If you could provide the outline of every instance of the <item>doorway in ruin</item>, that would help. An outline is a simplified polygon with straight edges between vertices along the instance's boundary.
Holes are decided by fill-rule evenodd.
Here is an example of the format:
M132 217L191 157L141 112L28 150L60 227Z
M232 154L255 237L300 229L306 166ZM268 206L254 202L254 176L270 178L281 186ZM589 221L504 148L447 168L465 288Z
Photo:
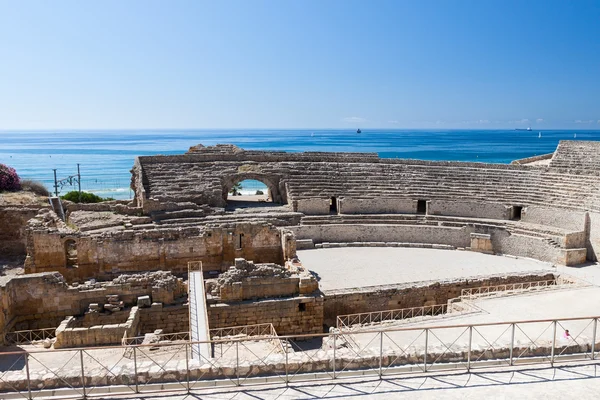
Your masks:
M223 187L223 197L226 202L226 209L252 208L261 207L272 207L280 204L284 204L277 185L277 181L271 178L255 174L243 174L226 179Z
M66 241L65 242L65 246L66 266L69 267L76 267L77 265L77 245L75 240L70 239Z

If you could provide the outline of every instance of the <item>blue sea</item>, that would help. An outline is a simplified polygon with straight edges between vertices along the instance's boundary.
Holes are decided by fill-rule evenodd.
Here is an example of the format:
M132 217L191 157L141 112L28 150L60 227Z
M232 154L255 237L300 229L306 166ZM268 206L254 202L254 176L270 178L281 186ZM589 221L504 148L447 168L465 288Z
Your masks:
M231 143L246 149L300 151L376 152L380 157L431 160L473 161L493 163L508 163L513 160L553 152L559 141L572 139L581 140L600 140L600 131L582 130L547 130L537 131L495 130L389 130L365 129L359 134L352 130L142 130L54 131L0 131L0 162L14 167L22 178L42 181L49 189L53 190L55 168L59 180L77 174L77 164L80 164L82 189L106 197L121 199L131 198L130 181L130 170L137 155L182 154L195 144L213 145L220 143ZM67 184L59 188L60 195L77 188ZM262 187L258 186L244 187L243 192L252 193Z

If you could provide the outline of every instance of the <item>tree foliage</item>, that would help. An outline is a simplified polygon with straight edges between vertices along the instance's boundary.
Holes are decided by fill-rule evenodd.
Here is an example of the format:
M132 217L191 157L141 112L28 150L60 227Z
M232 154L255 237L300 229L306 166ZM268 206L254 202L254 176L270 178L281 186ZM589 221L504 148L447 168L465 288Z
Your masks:
M97 203L105 201L110 201L115 199L109 197L103 198L92 193L84 192L79 193L78 191L71 191L60 197L62 199L70 201L77 203Z
M4 164L0 164L0 191L16 191L21 189L20 179L15 169Z

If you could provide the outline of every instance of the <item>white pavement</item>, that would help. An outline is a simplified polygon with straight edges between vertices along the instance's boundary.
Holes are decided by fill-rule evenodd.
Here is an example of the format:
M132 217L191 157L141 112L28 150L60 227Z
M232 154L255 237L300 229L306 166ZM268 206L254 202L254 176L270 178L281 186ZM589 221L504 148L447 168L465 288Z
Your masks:
M450 374L435 374L407 377L387 378L380 380L376 378L350 379L299 384L291 384L288 388L284 384L252 387L212 389L181 395L163 393L156 395L105 397L110 399L169 400L191 400L195 399L212 400L234 399L239 400L337 399L355 398L360 399L394 399L398 398L414 400L427 399L443 400L448 399L555 399L597 399L600 388L600 366L596 364L533 369L515 368L511 370L489 370L472 373Z

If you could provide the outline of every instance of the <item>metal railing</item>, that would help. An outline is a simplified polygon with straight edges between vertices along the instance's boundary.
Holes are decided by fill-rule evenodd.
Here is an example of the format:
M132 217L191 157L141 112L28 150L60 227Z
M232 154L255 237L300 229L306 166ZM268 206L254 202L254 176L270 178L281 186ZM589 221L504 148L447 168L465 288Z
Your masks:
M436 305L407 308L361 313L344 315L338 316L336 325L338 329L347 329L355 325L360 325L376 323L387 321L406 319L418 317L433 316L441 314L445 314L448 310L448 304L440 304Z
M222 345L222 352L199 360L191 358L192 343L164 343L130 346L6 352L0 353L0 398L85 398L171 391L191 393L216 386L238 386L297 382L371 376L379 377L449 370L458 372L517 365L554 365L575 362L598 362L597 324L600 316L582 318L551 319L444 326L409 327L380 330L368 330L342 334L337 333L284 336L276 338L233 338L203 342L212 346ZM292 350L280 353L269 343L274 340L285 342ZM343 336L352 336L354 344L349 347L343 341ZM131 359L124 356L126 351L132 352Z
M36 341L40 341L46 339L51 339L55 337L56 328L43 328L41 329L29 330L25 330L9 332L5 333L5 342L7 345L22 344L30 344Z
M189 332L179 332L177 333L155 334L150 337L157 339L159 343L162 342L168 342L183 341L190 342L190 336ZM122 341L122 346L141 345L144 341L146 339L146 335L143 336L129 337L126 336L127 332L126 331Z
M472 288L462 289L460 298L464 300L472 300L480 298L504 295L511 295L520 293L544 290L552 290L577 287L583 286L582 284L573 280L559 279L555 280L549 280L517 283L492 286L487 286Z
M260 324L239 326L233 327L219 328L211 329L209 330L211 338L221 338L238 336L240 335L252 337L278 337L274 327L271 323L266 323L264 324Z

